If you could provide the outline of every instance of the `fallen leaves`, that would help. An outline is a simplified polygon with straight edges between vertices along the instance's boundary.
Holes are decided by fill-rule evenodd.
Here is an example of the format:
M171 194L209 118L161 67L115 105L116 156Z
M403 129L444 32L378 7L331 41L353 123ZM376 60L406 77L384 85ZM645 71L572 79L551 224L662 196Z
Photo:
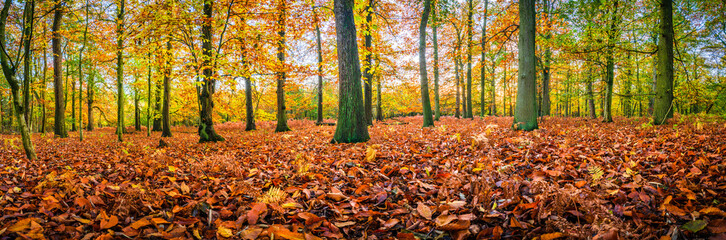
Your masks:
M579 119L548 118L536 132L516 132L508 130L508 118L488 118L463 121L443 116L441 128L419 129L420 118L402 118L412 124L390 125L377 124L370 127L372 142L357 144L328 144L334 127L317 127L306 121L290 121L295 130L284 136L271 133L273 125L262 122L258 131L244 132L223 124L218 130L230 140L224 143L198 144L193 131L176 133L164 150L155 149L158 138L132 134L128 143L117 143L110 129L91 132L87 138L95 144L82 144L73 139L41 140L37 148L40 158L37 163L21 161L22 153L7 146L0 146L0 234L16 238L41 238L52 235L73 239L113 238L123 234L132 238L255 239L259 238L300 239L336 238L419 239L427 238L466 239L480 238L547 239L578 238L619 239L644 238L676 233L691 239L726 233L726 208L723 198L726 181L724 130L705 123L702 127L709 135L693 133L690 125L661 128L636 129L637 121L616 126ZM126 153L107 149L124 148Z

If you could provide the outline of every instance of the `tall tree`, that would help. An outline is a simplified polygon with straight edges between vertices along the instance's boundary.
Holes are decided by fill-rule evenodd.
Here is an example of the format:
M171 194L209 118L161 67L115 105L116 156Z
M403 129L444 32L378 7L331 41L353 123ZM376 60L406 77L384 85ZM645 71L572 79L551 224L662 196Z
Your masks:
M428 21L429 15L431 8L431 0L424 0L424 9L422 14L421 21L419 27L419 68L421 89L423 110L423 127L429 127L434 126L434 122L432 114L428 86L426 56L426 28Z
M319 19L318 15L316 11L315 1L311 0L312 5L311 8L313 13L315 28L316 40L318 64L317 65L317 80L318 78L317 87L317 123L322 125L323 121L323 67L321 35Z
M337 48L338 60L339 90L339 105L338 120L336 126L336 130L332 142L343 143L365 142L370 138L368 132L362 99L361 76L355 25L353 10L354 0L334 0L334 8Z
M440 104L439 81L439 64L438 41L438 28L439 22L438 7L438 0L434 0L433 6L432 27L432 36L434 55L434 119L438 121L440 118L441 113L440 110Z
M147 118L146 116L147 124L147 137L151 135L152 126L151 122L152 116L151 117L152 101L152 81L151 56L151 52L150 50L147 54L147 108Z
M10 86L12 97L12 104L15 114L17 123L20 127L21 139L26 156L29 160L34 160L37 158L25 117L25 111L27 111L21 103L19 82L16 77L18 69L18 63L13 61L8 54L6 42L6 26L8 18L9 10L14 1L10 0L5 0L2 10L0 12L0 46L4 50L0 55L0 64L2 68L4 77ZM33 15L35 4L33 0L25 2L23 26L23 31L31 34L33 30L30 24L33 20ZM28 35L21 40L21 46L18 47L18 57L21 53L20 49L24 49L26 55L31 55L30 48L32 41L32 36Z
M618 0L615 0L612 6L609 25L607 32L607 36L608 38L607 43L606 56L606 86L605 99L603 111L603 122L612 122L612 103L614 76L614 53L615 43L618 33L617 27L618 21L618 7L619 3Z
M674 42L673 19L672 0L660 0L660 39L658 42L658 53L657 51L658 64L656 84L656 92L653 116L653 123L658 125L664 123L667 118L672 118L674 109L673 104L673 96L674 86L673 81L674 77L673 68L673 48Z
M364 92L364 108L366 121L368 125L372 125L372 80L373 74L372 63L373 57L372 50L372 28L371 26L372 24L373 6L374 0L368 0L367 6L365 10L366 15L365 22L364 41L365 39L365 49L364 53L365 57L365 62L363 70Z
M485 91L486 79L486 68L485 59L487 39L486 37L488 9L488 0L484 0L484 12L482 28L481 46L482 50L481 52L480 71L480 90L481 88L480 97L480 116L483 117L486 111Z
M89 15L90 0L86 0L85 13L86 18L85 21L85 25L83 35L82 46L79 53L78 73L79 89L79 105L78 109L79 115L79 136L81 142L84 138L83 131L83 111L82 96L83 90L82 92L83 74L83 53L86 47L87 41L87 36L90 16Z
M538 128L537 123L536 97L535 46L535 7L534 0L519 0L519 7L520 26L519 35L519 70L516 107L512 129L530 131Z
M466 110L464 116L466 118L473 118L472 107L472 53L473 43L472 39L473 35L473 22L472 18L473 14L473 0L468 0L467 26L467 55L466 92L465 102L466 106Z
M542 68L542 95L540 111L542 116L549 116L551 111L550 110L551 101L550 100L550 71L551 51L548 46L542 46L544 49L545 47ZM549 42L551 36L549 31L550 27L550 10L550 0L544 0L544 7L543 12L545 24L545 29L544 38L545 42Z
M277 124L275 132L280 132L291 131L287 124L285 101L285 93L284 89L286 77L285 56L285 46L286 42L285 35L286 31L285 27L286 21L286 0L279 0L277 25L278 29L277 50L278 65L277 80Z
M214 110L213 95L215 92L215 85L216 81L214 75L214 67L212 61L216 56L213 51L212 47L213 31L212 25L213 13L213 0L203 0L203 16L205 20L203 21L201 30L202 34L202 65L201 65L203 80L201 83L201 92L199 96L201 108L200 115L201 122L198 128L198 132L200 136L200 142L211 142L224 141L225 139L216 132L213 126L213 116Z
M116 69L117 93L117 130L118 141L123 142L124 121L124 97L123 80L124 76L123 73L124 65L123 54L124 20L125 4L125 0L118 0L117 13L117 17L116 21L117 25L116 34L117 32L116 55L117 64Z
M162 120L163 124L162 133L161 137L171 137L172 135L170 128L170 86L172 66L172 56L173 58L171 38L167 38L166 45L166 50L164 53L165 61L164 66L163 86L164 84L163 95L163 99Z
M23 36L29 40L24 46L25 53L23 57L23 107L24 111L23 112L25 118L26 124L32 133L31 99L32 100L31 90L32 78L32 66L31 68L33 52L32 54L31 44L33 36L34 22L35 0L30 0L26 2L23 26Z
M46 113L47 106L46 105L46 99L47 85L46 80L47 74L47 45L43 44L43 52L42 56L43 62L42 72L41 89L41 102L42 106L41 117L41 123L40 132L44 134L46 133L46 124L47 120ZM47 25L45 21L43 21L43 39L47 39L46 31ZM0 123L1 125L1 120Z
M60 27L63 13L63 1L60 0L55 3L52 27L52 44L54 80L55 111L54 124L54 135L63 138L69 137L65 126L65 110L64 83L63 79L61 43L62 39L60 31Z
M254 114L253 102L252 95L252 84L251 77L250 64L247 59L248 52L246 44L244 40L246 38L240 38L242 42L240 43L241 47L241 61L243 76L245 83L245 97L246 119L246 124L245 131L251 131L256 129ZM240 20L245 28L247 27L244 17L240 17Z

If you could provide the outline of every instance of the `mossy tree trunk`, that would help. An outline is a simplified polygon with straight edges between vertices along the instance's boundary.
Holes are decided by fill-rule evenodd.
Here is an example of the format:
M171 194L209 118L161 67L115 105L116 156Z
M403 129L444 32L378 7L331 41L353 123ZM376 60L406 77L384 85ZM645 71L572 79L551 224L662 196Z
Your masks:
M276 92L277 96L277 123L275 132L280 132L291 131L287 124L285 101L285 92L284 88L286 79L285 52L286 47L285 46L286 42L285 37L286 31L285 27L286 21L286 0L279 0L277 25L278 29L277 50L278 65L277 80L277 88Z
M171 50L172 48L171 40L172 39L168 38L166 43L165 60L164 67L163 86L164 84L163 95L162 122L163 123L162 132L162 137L171 137L172 135L170 128L170 85L172 70L172 62L173 54Z
M200 136L200 142L211 142L224 141L225 139L217 133L214 128L213 116L214 110L213 95L215 92L215 81L212 60L213 56L212 43L212 38L213 32L212 25L212 21L203 21L201 30L202 34L202 67L201 65L203 79L200 88L201 91L199 96L201 108L200 111L200 124L198 128L198 132ZM213 0L203 0L203 17L206 19L213 19Z
M673 103L674 76L673 75L673 43L674 41L672 0L662 0L660 4L660 39L658 43L658 54L657 52L658 64L655 97L653 116L653 123L657 125L663 124L666 119L673 117L674 108Z
M530 131L538 128L537 121L536 96L535 47L535 7L534 0L520 0L519 5L520 12L519 53L519 71L516 107L512 129Z
M338 120L336 126L336 130L332 142L343 143L365 142L370 138L368 133L367 124L365 118L361 85L361 75L354 17L353 10L354 0L334 0L334 9L338 60L339 90L339 105Z
M60 32L60 25L62 20L63 10L63 2L59 0L56 3L53 17L52 30L52 42L54 87L55 106L54 127L54 135L63 138L69 137L65 126L65 108L64 83L63 79L61 43L62 39Z
M434 126L434 122L432 114L431 107L428 85L426 59L426 28L428 21L429 15L431 8L431 0L424 0L424 9L422 14L421 21L419 27L419 68L421 89L423 110L423 127L430 127Z

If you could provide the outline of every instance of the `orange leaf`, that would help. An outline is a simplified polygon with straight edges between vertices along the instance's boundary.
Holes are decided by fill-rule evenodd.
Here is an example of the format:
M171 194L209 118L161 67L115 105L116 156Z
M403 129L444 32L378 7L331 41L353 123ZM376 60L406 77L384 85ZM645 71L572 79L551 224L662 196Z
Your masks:
M419 203L417 207L417 212L423 217L429 220L431 220L432 217L432 213L429 207L422 203Z
M101 229L107 229L113 227L118 224L118 219L116 216L112 215L107 219L101 219L101 223L100 225Z
M556 232L552 233L544 234L540 236L540 240L551 240L560 238L565 237L566 237L566 235L560 232Z

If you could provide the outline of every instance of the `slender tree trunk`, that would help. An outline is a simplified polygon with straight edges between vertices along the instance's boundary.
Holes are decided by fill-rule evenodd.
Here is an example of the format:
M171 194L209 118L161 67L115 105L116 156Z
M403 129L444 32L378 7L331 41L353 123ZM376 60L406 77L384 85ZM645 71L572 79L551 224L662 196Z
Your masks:
M481 88L480 97L480 118L485 116L486 103L485 98L486 89L485 91L486 79L486 67L485 62L486 56L485 58L487 40L486 39L486 32L488 9L488 0L484 0L484 14L482 28L481 48L482 48L480 64L481 64L480 69L480 90Z
M618 1L615 1L613 7L613 11L610 22L610 26L608 30L608 46L606 54L606 90L605 103L603 111L603 122L613 122L612 117L612 98L613 94L614 72L614 46L616 38L617 31L616 26L617 28Z
M93 132L94 128L93 107L94 98L95 72L95 67L91 71L87 81L87 113L88 117L87 130Z
M285 55L285 46L286 42L285 38L286 26L285 28L286 20L286 0L279 0L278 11L278 21L277 25L278 29L277 52L278 63L277 82L277 124L275 132L280 132L291 131L287 124L285 101L285 93L284 89L286 78Z
M519 5L520 12L519 53L519 75L518 80L517 101L513 125L513 129L530 131L538 128L537 123L535 64L535 7L534 0L520 0Z
M64 86L62 70L62 63L61 42L62 40L60 32L60 27L63 11L63 1L57 1L55 5L54 15L52 29L52 48L53 54L54 76L55 113L54 122L54 135L63 138L69 137L68 136L65 125L65 113Z
M256 125L255 123L253 102L252 95L252 85L250 69L249 64L247 60L247 48L246 43L243 38L242 42L240 43L241 47L240 51L241 59L241 63L243 72L243 76L245 83L245 96L246 124L245 131L251 131L256 129ZM245 19L241 17L241 22L244 23ZM248 27L245 24L244 27Z
M373 74L372 63L372 38L371 31L373 8L373 0L368 0L368 5L366 9L366 20L365 24L366 30L364 34L365 46L365 62L363 70L364 88L364 103L365 115L366 121L368 125L372 125L372 78Z
M662 0L660 3L660 39L658 45L659 50L657 54L658 60L658 68L656 82L655 101L653 115L653 123L657 125L663 124L666 119L673 117L674 108L673 104L674 96L673 57L673 49L674 36L673 25L673 17L672 0Z
M170 85L172 70L172 63L171 61L173 56L172 49L171 39L167 37L165 56L166 54L166 60L164 64L164 70L163 83L164 87L163 94L164 94L163 98L162 121L163 125L162 132L162 137L171 137L172 135L170 128Z
M382 85L381 80L382 82L381 73L377 72L376 76L377 88L377 103L376 120L381 121L383 121L382 98L381 100L382 90ZM380 59L379 57L376 57L376 61L377 69L379 69Z
M433 39L434 61L434 99L434 120L438 121L441 115L440 104L439 81L439 64L438 41L438 26L439 22L438 16L437 5L435 1L432 5L433 10L432 29Z
M336 130L332 142L344 143L363 142L369 140L369 136L366 123L360 83L361 76L355 25L353 10L354 0L334 0L334 10L336 31L337 49L339 70L339 106L338 121L336 125Z
M89 14L90 0L86 0L85 13L86 17L85 21L85 25L81 50L79 52L78 76L79 88L79 104L78 108L79 118L79 137L82 142L84 138L83 131L83 113L82 115L83 110L82 97L83 89L82 91L83 73L83 53L86 47L87 41L87 35L89 23L89 18L90 18Z
M491 100L490 109L490 115L495 116L496 114L496 78L494 77L495 61L494 57L492 57L492 77L490 83L490 96Z
M457 53L454 53L455 76L456 90L455 118L460 118L460 107L461 103L460 98L461 93L460 88L461 84L460 83L461 81L459 71L460 73L458 61L456 58L458 58Z
M31 78L32 70L32 50L31 45L33 36L35 0L26 1L24 21L24 37L28 39L27 44L24 45L25 54L23 60L23 104L23 111L25 120L28 127L32 126L31 115L31 102L32 98L31 93L32 76Z
M469 7L468 11L467 24L467 66L466 99L466 107L465 118L473 118L472 97L472 52L473 44L472 40L473 34L473 22L472 18L473 14L473 0L468 0Z
M427 26L431 5L430 0L425 0L424 3L425 4L419 28L419 66L421 90L422 95L423 115L423 127L429 127L434 126L433 116L432 115L428 85L426 59L426 24Z
M46 133L46 124L47 120L46 113L47 107L46 98L47 84L46 80L47 74L47 47L43 47L43 56L42 54L43 62L42 76L41 97L42 110L41 113L41 123L40 132L44 134ZM43 39L47 38L46 32L47 24L43 21ZM1 120L0 123L1 125Z
M71 131L73 132L77 131L77 126L76 107L76 84L77 80L80 81L80 79L74 79L71 77L69 72L68 72L67 73L67 78L70 78L71 90L71 110L72 108L71 115ZM67 66L68 71L72 68L71 64L69 62ZM79 62L80 60L80 55L79 56ZM79 49L79 54L80 54L80 50Z
M117 134L119 142L123 142L124 121L124 103L123 74L124 65L123 58L123 45L124 23L125 0L119 0L119 3L117 13L117 42L116 46L117 50L116 56L117 54L116 78L117 82Z
M319 23L319 19L317 13L315 9L315 1L311 0L313 5L312 6L312 10L314 17L316 38L317 54L318 61L317 68L317 75L318 79L317 86L317 123L323 123L323 69L322 48L321 33ZM250 101L250 110L251 108L251 99Z
M545 48L544 57L544 63L542 67L542 84L543 84L542 88L541 111L541 115L545 116L549 116L551 114L550 107L551 109L550 90L550 70L551 52L550 48L546 46L541 46ZM550 9L550 0L544 0L544 12L546 24L545 28L549 29L550 15L549 17ZM549 42L551 36L548 30L544 35L545 41Z
M203 79L201 87L200 100L201 107L200 116L201 121L198 130L200 137L200 142L211 142L224 141L225 139L217 134L213 126L213 118L214 110L213 95L215 91L215 84L214 71L212 61L213 57L212 42L213 30L211 21L204 21L202 25L202 67ZM214 1L210 0L203 0L203 15L205 19L213 19L213 5Z
M139 98L138 89L134 87L133 91L134 107L134 127L135 131L140 131L141 129L141 118L140 114L139 103L140 99Z
M146 116L147 124L147 136L148 138L151 134L152 127L151 123L152 115L151 117L152 99L152 83L151 85L152 79L151 58L151 51L149 51L147 55L147 109L147 118Z

